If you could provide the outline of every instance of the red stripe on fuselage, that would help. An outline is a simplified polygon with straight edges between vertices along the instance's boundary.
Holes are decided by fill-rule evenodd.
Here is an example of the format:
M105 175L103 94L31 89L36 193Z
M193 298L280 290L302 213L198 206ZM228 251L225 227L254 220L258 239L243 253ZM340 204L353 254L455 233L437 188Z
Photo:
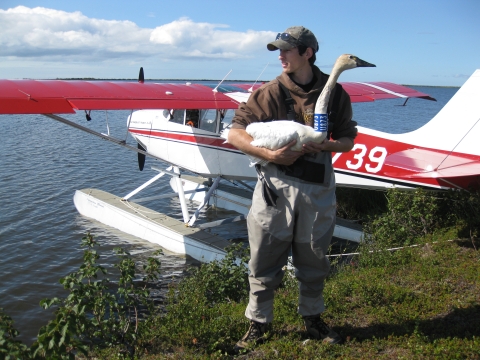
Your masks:
M355 141L355 146L353 150L349 152L340 154L334 164L335 170L343 170L352 174L352 175L359 174L373 178L383 178L387 181L392 180L404 181L431 186L451 187L451 182L461 187L466 188L472 182L472 178L479 178L480 176L476 174L469 174L466 176L460 171L457 176L450 176L443 178L441 174L436 177L415 176L415 175L429 172L433 173L441 163L445 168L448 162L448 158L457 157L456 161L473 162L480 162L480 157L475 155L428 148L400 142L363 133L359 133ZM424 168L414 168L409 165L409 161L406 161L404 166L399 162L396 166L388 162L389 156L413 149L426 150L421 159L422 164L430 164L433 170L429 171ZM455 164L451 164L449 167L455 168ZM381 157L385 152L385 158ZM441 173L442 168L438 169Z
M216 147L222 149L234 150L239 151L235 147L225 142L224 138L206 136L198 134L188 133L178 133L162 131L154 130L144 130L134 129L130 128L129 131L136 134L148 136L159 139L168 140L180 141L193 144L191 145L201 145L205 146Z

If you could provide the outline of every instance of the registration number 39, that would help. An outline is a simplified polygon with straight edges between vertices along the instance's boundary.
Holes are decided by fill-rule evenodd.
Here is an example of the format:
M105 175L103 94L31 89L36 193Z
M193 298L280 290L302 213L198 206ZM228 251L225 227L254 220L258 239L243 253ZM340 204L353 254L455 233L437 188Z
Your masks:
M365 170L371 173L375 173L381 170L387 155L387 150L383 147L376 146L369 151L365 145L356 143L350 152L346 153L337 153L333 156L332 161L333 165L337 161L342 154L348 154L350 158L353 152L353 159L345 161L345 166L349 169L354 170L359 170L365 162Z

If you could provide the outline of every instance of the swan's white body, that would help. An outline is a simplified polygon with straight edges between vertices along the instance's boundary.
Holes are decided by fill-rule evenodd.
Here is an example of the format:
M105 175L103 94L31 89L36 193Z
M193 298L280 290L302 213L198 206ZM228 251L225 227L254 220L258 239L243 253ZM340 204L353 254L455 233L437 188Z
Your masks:
M291 149L295 151L301 151L303 143L314 142L319 143L323 142L327 135L328 129L325 131L316 131L310 126L303 125L290 120L282 120L278 121L253 123L247 126L246 131L253 138L252 145L259 147L264 147L273 150L277 150L293 140L298 140ZM326 115L330 96L341 73L346 70L361 66L375 66L349 54L342 54L336 61L331 74L320 95L316 103L314 112L315 116L322 115ZM251 161L255 163L254 159Z
M318 132L315 132L313 128L290 120L282 120L263 123L261 122L253 123L247 126L246 131L254 140L250 143L254 146L267 148L274 150L281 148L293 140L297 140L296 144L291 149L295 151L300 151L302 147L302 144L310 142L322 142L326 135L326 133L320 133L320 138Z

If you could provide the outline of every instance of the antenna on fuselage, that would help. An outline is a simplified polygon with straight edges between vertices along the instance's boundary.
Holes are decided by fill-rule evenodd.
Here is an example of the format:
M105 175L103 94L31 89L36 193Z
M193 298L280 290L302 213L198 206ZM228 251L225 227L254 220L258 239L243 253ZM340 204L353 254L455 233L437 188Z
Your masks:
M267 64L264 68L260 74L257 78L253 85L248 89L248 92L251 92L249 93L253 92L253 88L258 81L258 80L268 66L269 64L268 62Z
M231 72L233 70L230 70L226 75L220 82L212 91L214 92L218 92L217 88L221 85L226 78Z

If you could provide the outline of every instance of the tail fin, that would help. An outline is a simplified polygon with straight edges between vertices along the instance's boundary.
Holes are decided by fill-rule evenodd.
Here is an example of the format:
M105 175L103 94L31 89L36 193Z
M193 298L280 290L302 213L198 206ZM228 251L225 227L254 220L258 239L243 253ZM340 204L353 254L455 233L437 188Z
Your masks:
M480 155L480 148L479 144L480 134L480 69L477 69L451 99L440 111L434 118L422 127L412 132L400 135L406 142L423 147L475 155Z

